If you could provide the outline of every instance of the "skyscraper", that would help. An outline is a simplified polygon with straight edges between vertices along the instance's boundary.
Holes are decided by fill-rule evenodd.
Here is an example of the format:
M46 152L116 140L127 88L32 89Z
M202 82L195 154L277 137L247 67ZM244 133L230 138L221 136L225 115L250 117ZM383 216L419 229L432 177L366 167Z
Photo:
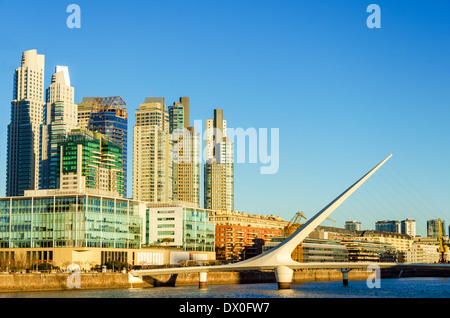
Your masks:
M416 221L411 219L406 219L401 221L401 233L404 234L410 235L411 237L415 237L416 235Z
M190 101L188 97L181 97L179 102L175 102L172 106L169 106L169 131L172 141L173 181L173 200L192 203L200 207L201 192L200 177L200 158L201 154L200 133L195 131L194 127L191 127L189 123L189 115Z
M94 98L84 98L79 111L78 112L78 122L91 131L95 132L99 132L108 136L119 143L122 147L122 166L124 173L124 187L125 195L127 192L127 180L128 132L128 126L127 109L125 101L119 96L110 96L112 97Z
M165 103L164 98L145 98L144 103L140 104L140 108L135 113L136 118L133 130L133 199L151 202L167 202L172 200L172 172L171 149L171 143L168 126L168 115L165 109Z
M438 238L439 236L439 221L438 219L434 219L432 220L428 220L427 223L427 237L432 238ZM444 236L446 235L445 226L445 221L441 220L442 234Z
M124 187L122 163L122 146L111 137L103 134L82 129L74 129L58 142L59 154L58 162L61 168L60 175L61 184L59 188L64 191L73 190L78 192L82 192L86 189L95 190L97 194L121 197L124 197Z
M46 104L44 110L44 122L41 126L40 134L39 189L58 189L60 186L60 163L58 159L60 157L58 143L65 138L71 130L77 128L77 105L74 101L74 88L70 86L70 78L67 66L56 66L55 72L52 76L51 84L47 90Z
M380 231L387 232L400 233L401 231L400 226L400 222L393 220L386 220L384 221L377 221L375 225L375 230Z
M25 190L37 189L39 182L39 146L40 126L43 121L44 99L44 79L45 59L44 55L37 54L36 50L23 51L21 66L15 70L13 90L13 99L11 103L11 120L8 126L7 157L7 165L6 196L16 196L23 195Z
M204 208L209 209L234 210L234 144L227 139L226 130L226 120L223 120L223 110L219 109L214 109L214 119L206 119L206 162L204 166Z
M346 221L345 224L345 229L355 231L361 231L362 226L361 222L359 222L355 220L351 221Z
M77 120L78 128L83 129L89 129L90 118L92 113L99 112L102 108L103 98L101 97L83 97L82 102L78 104L78 113Z

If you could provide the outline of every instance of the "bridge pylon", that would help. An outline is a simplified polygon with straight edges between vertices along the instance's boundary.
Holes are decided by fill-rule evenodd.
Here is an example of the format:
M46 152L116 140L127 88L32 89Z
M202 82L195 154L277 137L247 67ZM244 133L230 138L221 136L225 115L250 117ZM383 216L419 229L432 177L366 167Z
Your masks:
M276 279L278 285L278 289L290 289L291 284L293 276L293 272L294 272L292 268L282 265L276 267L274 271L275 271Z
M199 277L199 289L204 289L206 288L207 276L207 272L200 272L198 273Z
M351 186L315 215L301 226L292 234L282 242L268 251L262 254L245 261L239 262L231 265L228 267L244 268L253 267L266 268L270 266L275 272L277 279L278 286L284 286L283 289L290 285L287 280L289 274L287 268L292 271L292 269L300 266L301 264L293 260L291 256L294 249L316 228L353 193L377 171L387 161L391 158L392 154L390 154ZM291 280L293 275L291 272L290 274Z
M282 242L268 251L253 258L232 264L213 266L191 267L185 267L177 269L158 269L152 270L134 271L134 274L144 275L189 272L195 272L199 273L199 288L206 288L206 283L207 273L213 271L217 272L230 271L255 270L274 270L279 289L286 289L290 288L292 281L294 269L301 268L309 268L308 263L300 263L293 260L291 256L294 249L316 228L354 192L378 170L392 155L392 153L383 160L320 211L315 215L299 227L295 232ZM352 268L356 268L354 264L342 264L330 263L328 268L339 268L343 269ZM348 270L342 271L344 283L348 280ZM313 268L320 268L324 263L314 264Z

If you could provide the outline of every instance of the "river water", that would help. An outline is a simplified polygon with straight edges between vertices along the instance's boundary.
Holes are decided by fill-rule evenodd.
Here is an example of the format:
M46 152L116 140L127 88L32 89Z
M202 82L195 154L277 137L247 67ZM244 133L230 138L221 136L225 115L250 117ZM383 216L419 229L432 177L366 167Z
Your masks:
M212 317L236 315L258 317L262 315L281 318L294 316L335 317L360 315L384 317L414 317L427 311L442 314L447 312L447 304L450 297L450 278L395 278L391 279L382 279L378 289L364 280L356 281L350 280L348 286L343 286L342 281L309 282L291 285L291 290L278 290L276 283L228 285L208 285L206 289L200 290L197 286L118 289L110 290L75 290L48 292L0 293L0 303L5 308L10 308L24 316L34 316L37 312L50 315L82 315L88 317L125 317L134 316L174 318L188 314L197 317Z
M364 280L350 281L348 286L343 286L342 281L307 282L291 285L291 289L285 290L278 290L276 283L228 285L208 285L206 289L200 289L196 286L143 288L104 290L75 290L47 292L0 293L0 298L166 298L188 299L193 298L207 298L216 299L237 298L241 299L274 298L450 298L450 278L394 278L381 280L379 286L375 286Z

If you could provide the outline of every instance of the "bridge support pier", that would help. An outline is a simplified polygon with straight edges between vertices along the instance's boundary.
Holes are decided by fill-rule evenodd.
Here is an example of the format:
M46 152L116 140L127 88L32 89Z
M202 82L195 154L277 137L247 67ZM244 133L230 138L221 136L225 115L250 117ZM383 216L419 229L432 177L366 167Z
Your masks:
M201 289L205 289L206 287L207 276L207 272L199 272L199 288Z
M337 269L342 273L343 277L343 286L348 286L348 273L353 269L349 268L340 268L342 269Z
M276 278L278 285L278 289L290 289L291 282L292 282L293 275L293 271L291 268L282 265L275 268L275 272Z

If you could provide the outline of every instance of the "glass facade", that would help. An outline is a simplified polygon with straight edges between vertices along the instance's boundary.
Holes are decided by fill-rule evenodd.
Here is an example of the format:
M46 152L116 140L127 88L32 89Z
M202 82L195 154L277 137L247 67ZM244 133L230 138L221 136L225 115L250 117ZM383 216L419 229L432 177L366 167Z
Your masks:
M331 240L319 239L310 239L306 238L302 243L302 262L345 262L349 260L347 248L339 243Z
M134 201L124 199L82 195L75 195L71 196L28 197L14 198L0 198L0 248L69 247L136 248L140 248L142 219L139 214L139 203Z
M341 243L347 247L349 259L350 262L397 262L397 251L394 247L389 244L382 243L378 242L360 241L345 241Z
M189 251L214 251L215 243L215 223L210 223L209 218L210 214L206 212L201 211L191 208L183 208L183 234L184 250Z
M33 126L31 122L30 113L31 106L29 101L13 101L11 104L11 122L8 126L7 164L6 187L6 195L11 196L16 196L23 195L25 190L34 189L34 162L33 158L34 154L34 137Z
M101 177L99 169L115 171L115 179L110 181L103 181L109 184L114 184L114 190L119 196L123 197L125 193L124 184L124 173L122 169L122 147L116 142L104 135L90 132L82 130L73 130L64 141L59 142L58 147L63 146L61 167L62 166L62 174L77 173L78 165L77 167L78 156L81 156L81 166L82 168L81 175L86 177L86 188L91 189L97 189L101 188ZM78 155L78 145L82 145L82 153Z
M388 232L399 233L401 232L400 227L400 222L396 221L377 221L375 225L375 230L377 231Z
M439 236L439 220L437 219L433 220L428 220L427 223L427 237L432 238L438 238ZM445 236L446 236L445 225L445 221L443 220L441 220L442 235Z
M184 127L184 107L182 104L176 103L172 106L169 106L168 110L169 114L169 131L171 134L174 130L179 129Z
M90 117L89 126L89 130L107 135L120 144L122 148L122 168L124 172L124 190L126 194L127 188L127 154L128 156L127 147L127 143L128 135L127 137L128 122L127 117L117 115L115 109L110 111L105 111L101 112L91 113Z
M58 189L60 185L60 156L61 158L59 143L63 141L66 137L67 131L67 126L64 121L64 103L60 102L52 103L50 109L44 108L44 112L50 111L50 123L41 125L40 130L40 137L39 170L39 189ZM47 118L46 114L43 118Z
M186 251L196 251L215 252L215 222L211 218L214 212L210 210L206 210L192 207L161 207L159 208L150 208L146 210L145 233L145 243L148 245L166 245L180 248Z

